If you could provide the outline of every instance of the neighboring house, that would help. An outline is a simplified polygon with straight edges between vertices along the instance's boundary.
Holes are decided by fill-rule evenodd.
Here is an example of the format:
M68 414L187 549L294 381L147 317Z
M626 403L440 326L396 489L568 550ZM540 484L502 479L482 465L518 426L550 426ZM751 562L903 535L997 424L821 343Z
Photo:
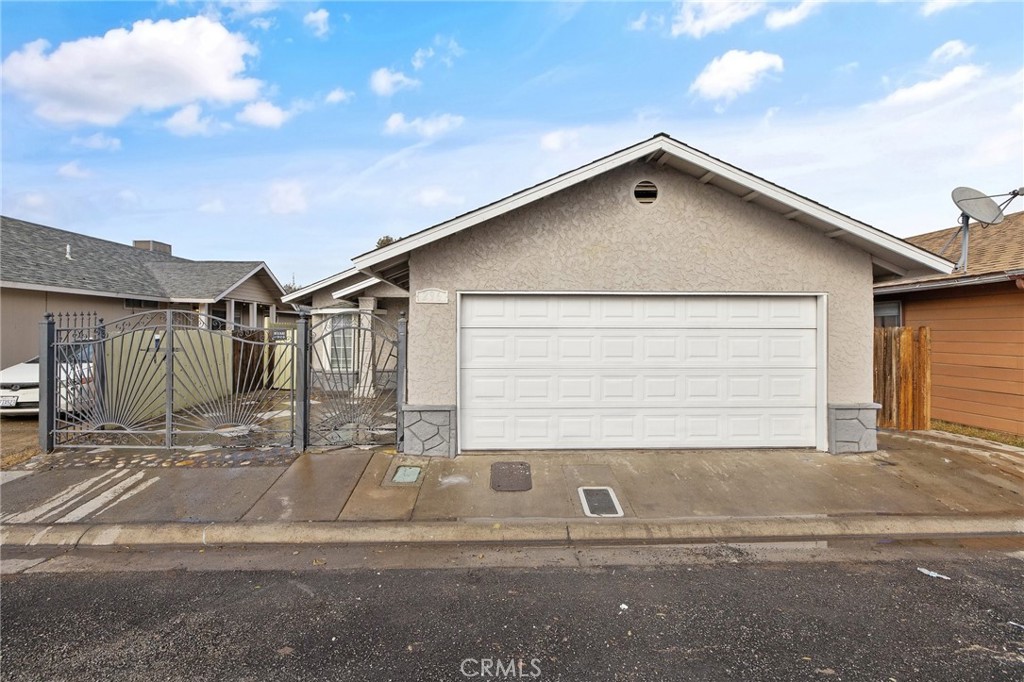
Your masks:
M283 303L294 305L311 314L311 331L312 345L316 350L315 367L334 372L356 372L359 352L354 326L358 326L360 322L354 315L338 315L339 311L358 309L372 314L392 329L382 329L377 324L381 337L374 341L378 349L385 339L395 340L399 317L408 313L408 292L375 277L370 277L354 269L350 269L291 292L282 298ZM389 380L385 385L392 387L395 368L395 358L388 358L377 370L388 373Z
M988 226L971 225L966 272L918 277L905 277L875 285L875 313L877 326L928 326L931 332L932 417L941 420L1024 435L1024 211L1007 216L1001 224ZM937 253L947 246L944 257L957 261L961 252L961 241L954 227L909 238L908 242Z
M872 285L879 277L950 272L953 263L676 141L662 134L508 197L355 258L356 267L286 297L315 308L394 300L396 309L408 309L408 389L404 415L406 453L451 454L467 450L563 449L574 448L810 447L837 452L872 450L876 448L872 396Z
M195 261L173 256L169 244L145 240L130 246L3 216L0 228L0 365L7 367L38 355L38 325L46 312L94 312L108 322L145 310L171 308L206 313L238 324L261 326L265 318L276 320L284 290L263 261Z

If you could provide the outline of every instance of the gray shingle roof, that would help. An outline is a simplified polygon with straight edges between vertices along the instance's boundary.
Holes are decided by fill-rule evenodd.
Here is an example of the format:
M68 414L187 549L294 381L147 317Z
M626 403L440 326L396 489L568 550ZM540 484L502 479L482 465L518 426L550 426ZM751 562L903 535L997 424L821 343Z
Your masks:
M145 298L196 300L215 299L264 263L257 261L194 261L159 252L142 250L135 247L3 216L0 220L0 280L6 282Z
M259 261L188 261L184 262L153 262L145 264L168 297L177 298L216 299L261 265Z

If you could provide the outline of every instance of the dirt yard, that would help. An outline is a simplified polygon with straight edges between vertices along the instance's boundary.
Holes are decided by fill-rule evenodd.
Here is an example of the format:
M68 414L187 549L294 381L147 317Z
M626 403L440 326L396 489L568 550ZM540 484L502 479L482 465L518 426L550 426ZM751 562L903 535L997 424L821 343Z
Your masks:
M11 416L0 418L0 469L7 469L27 460L39 453L38 440L38 420L36 416Z

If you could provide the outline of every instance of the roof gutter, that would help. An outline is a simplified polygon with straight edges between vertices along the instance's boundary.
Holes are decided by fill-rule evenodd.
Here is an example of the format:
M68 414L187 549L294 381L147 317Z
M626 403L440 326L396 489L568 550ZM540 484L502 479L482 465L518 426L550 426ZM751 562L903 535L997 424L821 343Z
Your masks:
M1018 288L1024 288L1021 283L1024 282L1024 269L1017 269L1004 272L978 276L920 282L902 285L884 286L876 286L874 294L879 295L934 290L958 287L979 285L1009 281L1016 281Z

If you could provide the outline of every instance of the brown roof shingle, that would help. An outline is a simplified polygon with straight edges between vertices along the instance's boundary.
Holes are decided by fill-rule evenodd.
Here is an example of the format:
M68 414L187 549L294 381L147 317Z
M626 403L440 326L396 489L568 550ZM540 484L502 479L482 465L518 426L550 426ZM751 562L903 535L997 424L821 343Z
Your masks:
M1007 215L1002 223L985 227L973 222L970 226L968 260L966 273L961 272L887 281L876 286L876 289L919 282L963 278L1024 269L1024 211ZM943 253L939 253L956 232L959 227L951 227L945 229L906 238L908 242L937 254L956 263L961 255L961 236L957 235Z

